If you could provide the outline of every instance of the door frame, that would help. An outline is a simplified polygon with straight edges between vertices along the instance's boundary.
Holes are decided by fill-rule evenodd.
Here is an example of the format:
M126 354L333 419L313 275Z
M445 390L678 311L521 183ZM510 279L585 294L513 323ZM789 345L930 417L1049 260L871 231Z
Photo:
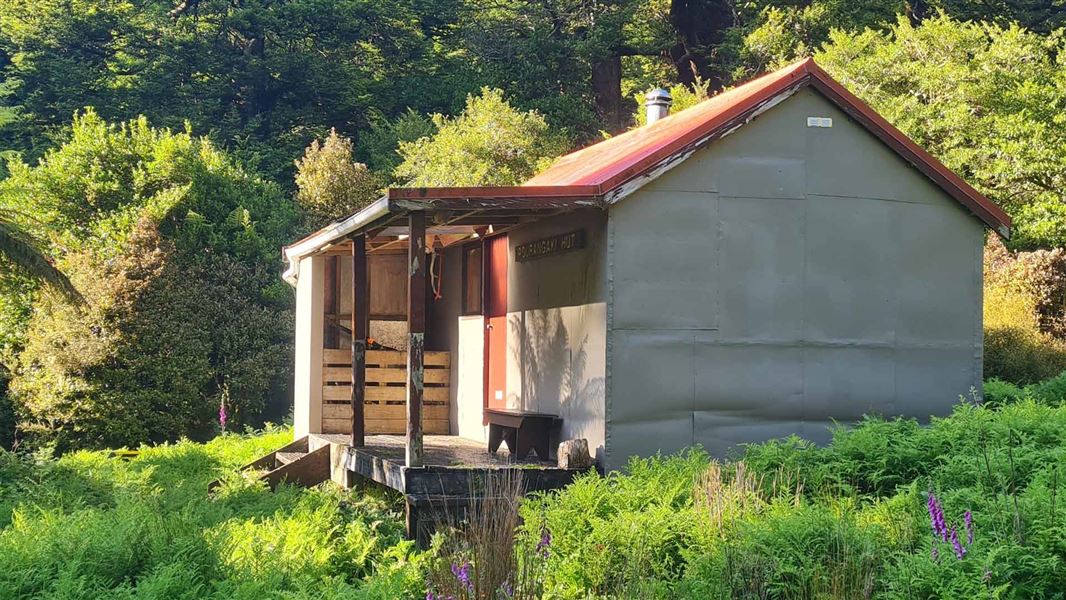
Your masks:
M504 343L502 348L496 350L498 356L502 356L504 389L506 389L506 377L507 327L506 322L508 293L509 255L508 234L505 232L492 235L483 238L482 263L482 294L483 336L483 424L488 425L486 410L492 405L493 400L491 396L493 392L490 387L490 377L493 351L490 342L492 327L490 319L503 317L503 337ZM490 290L493 289L492 264L494 253L490 248L495 240L504 240L498 243L504 247L502 286L497 289L503 289L503 314L497 315L490 314L497 308L490 300Z

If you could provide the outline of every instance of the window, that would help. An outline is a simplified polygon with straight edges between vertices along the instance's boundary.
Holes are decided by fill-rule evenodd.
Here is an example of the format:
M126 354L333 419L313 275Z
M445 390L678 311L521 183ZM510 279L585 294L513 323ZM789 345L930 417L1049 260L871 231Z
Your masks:
M463 258L462 275L463 279L462 310L463 315L474 315L482 313L482 260L483 252L481 242L463 247Z

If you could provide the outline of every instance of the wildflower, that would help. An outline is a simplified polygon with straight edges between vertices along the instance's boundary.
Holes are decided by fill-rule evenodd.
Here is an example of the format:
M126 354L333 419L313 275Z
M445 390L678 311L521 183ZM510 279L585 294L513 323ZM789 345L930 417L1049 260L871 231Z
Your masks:
M455 563L452 564L451 569L453 574L459 582L461 584L472 591L473 587L470 578L470 565L468 561L464 561L461 566Z
M427 600L436 600L436 595L431 591L427 591L425 598Z
M948 533L945 521L943 510L934 493L930 492L928 502L928 510L934 535L944 541L948 541Z
M972 519L972 515L971 511L967 510L964 514L964 523L967 534L967 545L972 545L974 540L974 536Z
M952 527L950 531L950 541L957 559L961 560L965 556L966 552L965 548L962 545L959 540L956 528Z
M549 529L546 526L542 528L541 537L537 545L536 550L543 558L547 558L549 554L549 548L551 544L552 537Z
M225 433L228 414L227 413L224 401L220 402L219 415L219 422L223 433Z

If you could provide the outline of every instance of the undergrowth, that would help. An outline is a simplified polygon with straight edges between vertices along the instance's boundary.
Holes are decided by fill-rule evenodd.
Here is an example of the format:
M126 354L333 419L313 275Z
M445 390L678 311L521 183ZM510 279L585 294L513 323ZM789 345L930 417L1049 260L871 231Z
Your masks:
M830 444L820 448L796 437L743 447L732 460L717 462L697 447L677 455L632 459L624 473L586 474L564 489L519 500L517 481L501 481L492 501L440 533L429 552L419 552L405 539L397 499L367 488L344 492L329 484L308 490L282 486L275 493L234 473L237 466L290 440L292 432L274 429L258 435L227 435L206 444L183 443L146 448L128 462L101 452L78 452L58 459L0 453L0 598L189 598L446 598L482 600L648 598L821 600L970 598L1057 599L1066 591L1066 528L1062 495L1066 465L1066 406L1061 400L1062 383L1054 379L1025 389L991 383L983 399L960 402L951 415L922 426L913 420L870 417L853 426L835 428ZM206 484L221 476L223 484L210 495Z
M204 445L188 442L144 448L130 461L110 457L108 452L77 452L56 460L0 452L0 598L98 599L303 598L399 598L411 596L421 584L421 556L405 538L394 499L366 489L348 493L328 485L306 490L282 485L276 492L238 475L234 468L291 440L290 430L276 429L257 435L226 435ZM208 483L222 477L223 483L212 495L207 492Z

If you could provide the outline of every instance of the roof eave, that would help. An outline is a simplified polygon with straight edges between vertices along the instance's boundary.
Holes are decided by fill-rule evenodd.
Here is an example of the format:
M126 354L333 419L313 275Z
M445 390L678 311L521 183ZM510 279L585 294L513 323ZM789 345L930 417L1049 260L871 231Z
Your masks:
M291 285L296 286L299 275L299 264L301 259L314 253L331 244L376 221L390 212L390 204L388 196L382 196L378 200L345 219L331 224L308 236L290 245L283 248L283 256L287 263L286 269L283 273L283 278Z

